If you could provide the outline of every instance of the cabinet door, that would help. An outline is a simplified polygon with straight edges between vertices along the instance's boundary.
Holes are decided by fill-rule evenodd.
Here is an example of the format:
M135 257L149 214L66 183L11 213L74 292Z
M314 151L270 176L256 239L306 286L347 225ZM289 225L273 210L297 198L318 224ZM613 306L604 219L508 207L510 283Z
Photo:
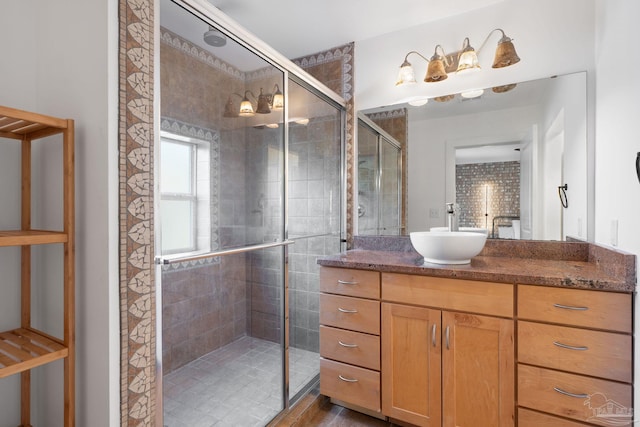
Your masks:
M443 378L443 399L444 427L505 427L514 425L514 353L513 320L460 313L442 312L443 337L442 348Z
M382 399L383 413L390 417L420 426L441 426L441 312L438 310L387 303L382 303L382 331L381 335L382 349Z

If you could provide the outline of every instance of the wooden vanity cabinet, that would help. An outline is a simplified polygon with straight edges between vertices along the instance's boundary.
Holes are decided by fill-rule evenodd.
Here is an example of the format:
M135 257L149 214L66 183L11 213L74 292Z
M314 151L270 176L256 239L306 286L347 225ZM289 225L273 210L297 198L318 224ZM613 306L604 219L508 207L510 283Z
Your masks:
M380 273L376 272L341 268L320 267L320 393L335 399L377 413L381 412L380 386Z
M518 427L572 427L611 424L622 420L633 404L633 319L632 294L534 285L519 285L404 274L321 267L321 393L341 401L379 413L399 422L428 427L445 426L503 427L516 425L516 408ZM514 333L517 329L517 359Z
M631 420L633 368L632 357L632 294L524 285L518 285L518 418L520 427L540 426L540 419L545 419L549 426L562 425L571 426L579 424L565 420L570 419L595 425L622 425Z
M514 384L514 350L513 285L387 273L382 273L382 413L392 418L420 426L465 426L490 427L513 426L515 421Z
M382 303L382 410L385 415L420 426L440 426L442 418L441 380L442 376L441 333L442 316L440 310L390 303Z

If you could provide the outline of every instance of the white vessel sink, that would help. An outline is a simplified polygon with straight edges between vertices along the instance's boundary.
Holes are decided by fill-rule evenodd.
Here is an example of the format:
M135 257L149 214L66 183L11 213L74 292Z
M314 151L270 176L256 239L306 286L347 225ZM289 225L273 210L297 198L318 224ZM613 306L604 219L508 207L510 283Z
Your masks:
M448 231L425 231L423 232L410 232L410 238L411 242L416 251L421 254L424 258L425 263L446 264L467 264L471 262L471 258L479 254L485 245L487 234L481 232L463 231L450 232Z
M487 237L488 235L488 229L486 228L472 227L459 227L459 231L469 232L484 233ZM448 231L448 227L432 227L431 226L430 231Z

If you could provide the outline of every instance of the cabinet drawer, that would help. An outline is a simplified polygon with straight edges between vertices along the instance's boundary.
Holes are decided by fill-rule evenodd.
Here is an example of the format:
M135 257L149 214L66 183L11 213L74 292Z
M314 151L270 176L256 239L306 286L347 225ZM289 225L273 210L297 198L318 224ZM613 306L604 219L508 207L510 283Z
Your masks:
M373 299L380 299L380 273L375 271L368 271L342 268L320 267L320 291L322 292Z
M320 393L327 396L377 412L381 412L380 379L380 373L375 371L357 367L350 365L321 358L320 363Z
M382 273L382 297L384 301L397 302L460 311L504 317L513 317L514 286L509 284L432 277L389 273Z
M518 315L519 319L536 320L545 322L566 324L568 325L610 330L630 333L632 326L631 314L632 310L632 301L631 294L612 293L608 292L525 285L518 285Z
M324 326L320 326L320 354L322 357L375 370L380 370L380 336L372 335Z
M580 423L537 412L522 408L518 408L518 427L586 427L585 424Z
M632 339L630 335L574 328L561 326L519 321L518 326L518 360L524 363L531 364L624 382L632 382Z
M606 420L594 417L599 408L606 411L608 406L614 410L619 409L624 411L632 407L632 385L614 382L524 365L518 365L518 401L519 405L577 420L597 424L607 425ZM571 393L575 396L567 395L563 393Z
M379 335L380 331L380 302L371 300L327 294L320 294L320 324L372 334Z

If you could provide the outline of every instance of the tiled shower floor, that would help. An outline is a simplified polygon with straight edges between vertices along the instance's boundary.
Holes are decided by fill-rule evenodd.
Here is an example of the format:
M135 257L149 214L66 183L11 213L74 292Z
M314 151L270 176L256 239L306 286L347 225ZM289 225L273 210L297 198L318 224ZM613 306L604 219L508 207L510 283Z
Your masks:
M244 337L228 345L204 356L164 376L163 385L164 425L168 427L239 427L264 426L282 410L281 374L282 368L281 348L278 344L250 337ZM294 395L318 374L319 366L319 354L290 347L290 397Z

